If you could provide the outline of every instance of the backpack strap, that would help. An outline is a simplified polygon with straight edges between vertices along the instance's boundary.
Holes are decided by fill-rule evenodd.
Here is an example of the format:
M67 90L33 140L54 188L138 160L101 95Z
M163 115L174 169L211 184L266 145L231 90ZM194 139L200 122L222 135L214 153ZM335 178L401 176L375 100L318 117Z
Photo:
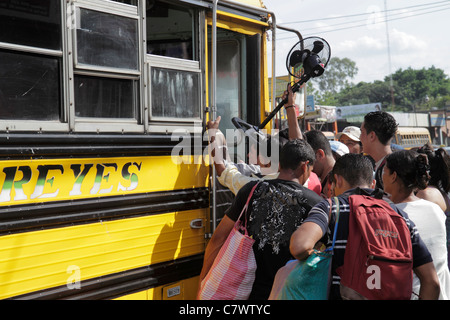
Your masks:
M339 218L340 214L340 206L339 202L338 197L334 197L334 201L336 206L336 218L333 236L332 245L331 247L326 249L325 251L331 251L331 253L334 249L336 238L338 227ZM332 206L332 201L329 197L328 201L330 206L329 217L329 221L331 220Z

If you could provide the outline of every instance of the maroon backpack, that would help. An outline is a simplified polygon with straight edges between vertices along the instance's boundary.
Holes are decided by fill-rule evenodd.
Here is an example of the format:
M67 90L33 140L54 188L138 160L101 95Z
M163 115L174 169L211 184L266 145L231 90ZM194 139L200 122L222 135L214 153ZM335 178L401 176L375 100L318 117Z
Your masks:
M336 270L341 279L341 295L343 299L409 300L411 298L413 273L412 268L412 251L411 234L404 218L389 205L386 201L363 195L351 195L349 199L350 208L349 221L349 233L344 258L344 264Z

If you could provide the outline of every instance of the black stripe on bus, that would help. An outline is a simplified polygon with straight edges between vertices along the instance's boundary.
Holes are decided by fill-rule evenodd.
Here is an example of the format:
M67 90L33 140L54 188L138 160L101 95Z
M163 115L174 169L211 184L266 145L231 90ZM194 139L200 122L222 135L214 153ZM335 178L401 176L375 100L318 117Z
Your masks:
M194 188L196 189L178 190L131 195L67 201L53 202L18 206L0 207L0 235L24 232L89 223L112 220L171 212L205 208L209 207L209 188Z
M102 157L125 156L160 155L171 155L173 148L183 142L190 142L192 147L188 150L181 148L181 155L185 151L189 151L190 155L201 155L207 146L208 141L203 139L200 135L192 135L150 134L146 135L142 134L100 134L96 135L92 134L55 134L46 133L38 134L16 133L0 133L0 158L5 159L37 158L42 157L50 158L61 157Z
M82 281L79 284L79 289L73 288L71 289L66 285L51 288L8 298L8 300L101 300L118 298L119 297L176 282L199 275L203 261L203 254L193 256L171 261L117 273Z

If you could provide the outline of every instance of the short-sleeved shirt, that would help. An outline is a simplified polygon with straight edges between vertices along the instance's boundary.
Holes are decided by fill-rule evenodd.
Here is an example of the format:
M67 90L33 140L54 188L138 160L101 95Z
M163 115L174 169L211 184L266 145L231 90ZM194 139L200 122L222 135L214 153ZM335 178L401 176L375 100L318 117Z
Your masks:
M322 191L322 186L320 180L317 175L313 172L311 172L311 174L308 180L307 179L307 183L305 186L309 189L313 191L320 196Z
M330 291L330 300L341 299L340 292L340 278L335 270L344 264L344 260L345 250L347 242L349 229L349 219L350 209L348 197L353 194L358 194L373 195L373 190L369 189L360 189L359 188L349 190L337 198L339 201L339 221L336 238L332 263L332 283ZM336 218L336 206L333 198L332 204L331 217L329 222L330 206L328 200L324 200L311 209L309 215L303 222L313 222L320 226L324 235L323 241L329 246L331 246L334 233L334 229ZM415 268L432 261L431 255L426 246L420 237L415 225L409 218L407 214L398 208L392 203L390 203L391 207L403 216L411 233L411 237L413 250L413 268Z
M292 234L304 220L313 206L320 202L322 198L314 192L295 182L279 179L260 181L251 199L247 213L247 229L249 233L255 240L253 247L257 266L255 281L249 299L265 300L269 297L274 278L277 271L293 258L289 250L290 239ZM246 202L252 188L258 182L250 182L239 191L232 206L225 214L233 221L237 220Z
M440 207L434 203L421 198L415 201L399 203L398 207L405 211L414 222L422 238L433 258L433 262L440 282L440 300L450 300L450 274L447 261L446 230L445 226L446 216ZM413 282L413 298L417 299L420 289L420 280L414 273Z

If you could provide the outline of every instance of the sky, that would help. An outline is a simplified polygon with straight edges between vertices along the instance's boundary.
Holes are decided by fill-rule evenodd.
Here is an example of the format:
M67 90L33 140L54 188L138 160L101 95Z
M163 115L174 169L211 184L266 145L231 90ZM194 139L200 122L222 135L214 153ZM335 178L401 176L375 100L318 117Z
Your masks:
M317 36L323 38L331 45L331 57L348 58L356 62L358 73L351 81L355 84L361 81L370 82L380 80L400 69L420 69L434 66L443 70L450 78L450 0L445 1L439 0L340 0L262 0L267 9L275 13L277 24L298 30L304 38L310 36ZM276 36L276 76L286 75L286 57L289 51L299 39L295 34L278 30ZM268 45L269 56L271 54L271 41ZM271 66L271 56L269 62Z

